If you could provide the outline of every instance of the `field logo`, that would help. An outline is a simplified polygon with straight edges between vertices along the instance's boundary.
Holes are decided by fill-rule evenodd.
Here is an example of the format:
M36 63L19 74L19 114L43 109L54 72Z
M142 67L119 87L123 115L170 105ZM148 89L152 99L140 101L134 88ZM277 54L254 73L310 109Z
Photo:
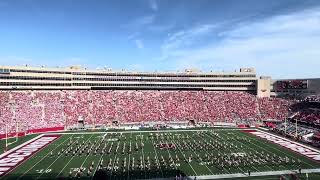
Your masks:
M55 140L60 136L58 135L47 135L39 138L33 141L22 146L21 147L10 152L10 151L4 154L6 155L0 155L0 177L3 176L10 171L16 167L31 156L43 148L47 145Z
M292 141L287 140L287 139L272 135L272 134L262 132L254 131L250 131L249 133L253 134L259 137L275 143L279 145L292 150L310 158L317 161L320 161L320 155L319 151L314 150L303 145Z

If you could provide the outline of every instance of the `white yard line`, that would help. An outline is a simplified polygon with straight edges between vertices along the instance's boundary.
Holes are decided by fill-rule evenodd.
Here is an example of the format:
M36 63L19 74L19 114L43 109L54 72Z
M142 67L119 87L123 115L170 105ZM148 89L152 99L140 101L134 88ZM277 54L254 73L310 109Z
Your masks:
M154 146L154 141L152 138L152 144L155 154L157 161L157 163L160 162L158 157L157 152ZM161 167L160 165L160 169L162 177L164 177L163 174L163 172Z
M41 173L36 179L38 179L42 176L44 172L52 166L63 154L63 152L49 165L46 169L46 170ZM68 139L72 138L73 135L69 138ZM74 144L74 143L73 142L73 144Z
M94 176L98 168L102 158L103 158L104 154L101 154L100 157L99 162L98 160L97 165L92 175L91 179L93 179ZM110 141L108 141L106 145L108 145ZM107 136L107 133L106 134Z
M255 151L257 150L253 148L242 142L239 142L249 149L253 150L251 151ZM272 172L273 170L270 166L266 165L263 165L269 168L269 170L270 168ZM257 147L261 149L261 148L262 147L255 145L257 144L250 143ZM258 173L260 171L256 168L254 167L256 166L251 166L257 170ZM262 149L264 149L265 151L267 150L263 148ZM268 152L270 153L270 151L266 151ZM233 135L234 134L230 135L233 136Z
M116 149L116 154L113 160L112 167L110 174L110 178L112 179L112 175L114 167L114 163L116 162L118 154L118 152ZM118 148L120 145L120 141L119 141L116 148Z
M210 139L215 140L214 138L206 134ZM226 173L232 173L230 172L226 169L224 169L228 172ZM241 169L239 170L243 172Z
M264 133L272 136L276 136L276 137L290 142L295 144L299 144L301 146L312 150L320 153L320 150L314 148L310 146L305 145L301 143L293 141L287 138L280 136L279 136L275 134L269 133L265 131L263 131L259 129L253 129L251 130L256 130L256 131Z
M130 176L129 172L130 174L130 158L132 151L130 154L129 152L128 165L127 170L128 168L127 179L129 180ZM131 139L130 137L129 148L131 147ZM132 138L132 133L131 136Z
M30 168L26 171L24 171L24 173L20 176L17 178L19 179L25 175L26 174L38 164L49 155L50 152L53 151L66 142L70 137L66 139L66 140L59 144L59 145L49 152L41 159Z
M65 166L63 168L58 174L56 177L57 178L69 164L72 160L74 157L75 156L72 156ZM89 137L91 138L88 138L85 142L85 143L92 138L93 134Z
M146 179L145 165L144 153L143 149L145 148L143 147L141 147L142 152L141 150L142 153L142 156L143 160L142 158L143 162L143 168L145 177ZM141 135L141 131L140 133L140 143L143 143L142 141L143 137L143 135ZM142 140L141 138L142 137ZM140 145L141 145L142 144L140 144Z
M95 134L103 134L110 133L108 134L127 133L141 133L146 133L150 132L154 133L155 131L133 131L113 132L109 132L105 131L103 132L79 132L75 133L69 132L47 133L48 135L53 134L70 134L72 135L91 134L91 136L86 142ZM191 164L187 162L197 177L197 179L214 179L219 177L221 178L248 177L245 175L240 173L232 174L217 175L207 176L198 176L196 172L193 168ZM211 129L174 129L172 130L164 130L156 131L157 132L191 132L208 131ZM12 149L0 155L0 158L12 152L33 141L47 134L42 134ZM267 175L269 173L273 175L277 175L271 173L276 172L280 173L289 172L293 173L292 170L288 171L274 171L270 167L266 165L266 166L273 171L262 172L252 172L250 176L262 176L263 174ZM262 131L258 129L249 129L258 131L278 137L285 140L293 143L298 144L309 149L311 149L319 153L320 151L311 147L292 141L286 138ZM45 158L49 155L50 152L39 161L21 175L18 179L19 179L25 175ZM248 130L247 128L242 129L232 128L227 129L215 129L215 131L224 131L229 130L227 131L233 130L237 131ZM279 149L272 147L271 148L276 150L292 158L297 159L297 158L290 155L286 154ZM320 169L306 169L302 171L315 172L320 172ZM60 172L57 176L58 177L71 161L73 158L73 156ZM53 151L66 142L70 137L64 141L52 150ZM251 142L253 145L265 150L270 153L270 151L263 148L256 144ZM303 159L299 159L304 163L312 167L316 167L307 163ZM157 160L159 160L154 146L153 146L156 156ZM144 153L142 148L143 164L144 162ZM179 147L177 147L182 156L183 154ZM113 164L113 166L116 160L117 154L116 152L115 158ZM128 169L130 162L130 153L129 158ZM208 136L212 139L214 138L206 134ZM247 147L247 144L242 143ZM170 151L168 156L171 156ZM254 148L248 147L252 150ZM128 179L129 177L129 170L128 172ZM193 150L192 153L196 154ZM160 170L162 174L162 169L160 169ZM194 175L189 177L195 177ZM185 161L187 159L184 157ZM211 170L206 166L211 172ZM58 157L54 162L59 158ZM51 164L47 169L52 165ZM95 172L98 169L96 168ZM42 173L38 178L43 174ZM100 159L101 162L101 156ZM98 163L97 166L98 168ZM146 172L145 175L146 177Z
M211 175L215 174L211 170L206 164L204 164L207 168L210 171ZM208 151L206 149L205 150L207 152L207 154L209 154ZM198 135L199 137L202 138ZM193 148L192 149L193 149ZM193 150L192 151L193 151ZM196 153L195 153L196 154Z
M197 158L198 154L194 152L193 148L189 145L191 144L187 144L190 148L194 155L195 154ZM208 169L211 174L214 174L206 164L204 162L205 167Z
M13 148L0 155L0 159L5 156L18 149L19 149L24 146L42 137L43 135L44 134L40 135L25 142L26 143L20 144L20 145ZM35 154L31 156L24 160L23 161L23 162L18 165L10 170L11 171L9 171L5 174L8 174L19 167L20 166L25 162L34 156L36 153Z
M198 175L194 169L188 161L178 146L177 147L178 149L181 154L184 158L187 163L191 168L197 177Z
M269 147L281 153L281 154L285 154L283 155L288 156L297 160L299 160L305 164L309 165L307 166L316 167L314 166L313 165L306 162L304 160L297 157L291 155L284 152L279 149L273 147ZM263 149L266 150L265 148L259 146L254 143L254 145ZM274 144L276 143L270 142L266 140L269 144L270 143ZM252 139L255 141L257 141L257 139ZM303 155L298 154L301 156ZM257 138L259 138L258 136ZM284 148L283 146L282 148ZM270 152L269 150L268 152Z
M251 151L257 151L255 149L250 147L244 143L243 142L239 142L249 149L253 150ZM254 166L249 166L253 168L258 172L261 172ZM271 169L272 172L273 170L270 166L266 165L264 166L266 166L270 169ZM232 133L231 136L233 135Z
M248 143L250 143L257 147L266 151L272 154L275 154L271 152L270 151L265 149L265 148L258 145L254 143L250 142ZM267 165L266 166L270 168L268 169L274 170L272 168ZM283 165L279 165L285 168L286 169L288 168ZM257 141L255 139L252 140ZM284 153L282 151L279 152ZM245 143L244 145L246 146ZM276 150L278 151L277 148ZM273 147L272 149L274 149Z
M112 179L112 175L114 168L114 164L115 164L118 152L117 150L120 145L120 141L119 141L116 148L116 152L112 165L112 169L110 175L111 179Z
M36 140L37 139L41 138L41 137L45 135L43 134L40 135L35 137L17 146L7 151L0 155L0 159L1 158L5 156L18 149L19 149L24 146Z

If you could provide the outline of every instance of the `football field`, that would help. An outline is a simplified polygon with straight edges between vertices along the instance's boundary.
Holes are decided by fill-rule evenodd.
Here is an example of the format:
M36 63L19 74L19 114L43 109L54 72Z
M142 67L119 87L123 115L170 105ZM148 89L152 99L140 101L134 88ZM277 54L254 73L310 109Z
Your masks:
M81 132L75 133L71 132L42 135L36 137L13 149L12 153L33 150L29 157L20 162L3 174L2 179L56 179L60 178L95 179L164 179L188 177L192 179L212 179L227 178L244 179L248 178L255 179L279 179L281 174L296 174L303 179L319 179L320 165L317 161L244 131L240 129L191 129L189 130L130 131L116 132ZM38 145L34 148L30 145ZM5 157L11 157L8 153Z

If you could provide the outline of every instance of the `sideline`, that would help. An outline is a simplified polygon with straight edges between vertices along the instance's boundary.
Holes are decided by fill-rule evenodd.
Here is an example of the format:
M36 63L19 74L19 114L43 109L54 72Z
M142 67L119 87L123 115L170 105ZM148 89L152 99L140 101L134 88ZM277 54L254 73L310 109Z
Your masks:
M27 144L28 144L36 140L37 139L38 139L43 136L45 135L43 134L41 134L37 136L19 145L7 151L0 155L0 159L1 158L7 155L8 154L9 154L14 151L21 148L21 147L26 145Z

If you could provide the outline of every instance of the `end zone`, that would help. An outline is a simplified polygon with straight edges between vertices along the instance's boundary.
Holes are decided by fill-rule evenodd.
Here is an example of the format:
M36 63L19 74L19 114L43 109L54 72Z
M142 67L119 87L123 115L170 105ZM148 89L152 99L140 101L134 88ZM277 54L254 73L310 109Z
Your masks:
M23 162L42 149L60 137L60 135L40 135L35 138L31 139L31 140L24 143L0 155L0 177L4 176L6 174L11 171Z

